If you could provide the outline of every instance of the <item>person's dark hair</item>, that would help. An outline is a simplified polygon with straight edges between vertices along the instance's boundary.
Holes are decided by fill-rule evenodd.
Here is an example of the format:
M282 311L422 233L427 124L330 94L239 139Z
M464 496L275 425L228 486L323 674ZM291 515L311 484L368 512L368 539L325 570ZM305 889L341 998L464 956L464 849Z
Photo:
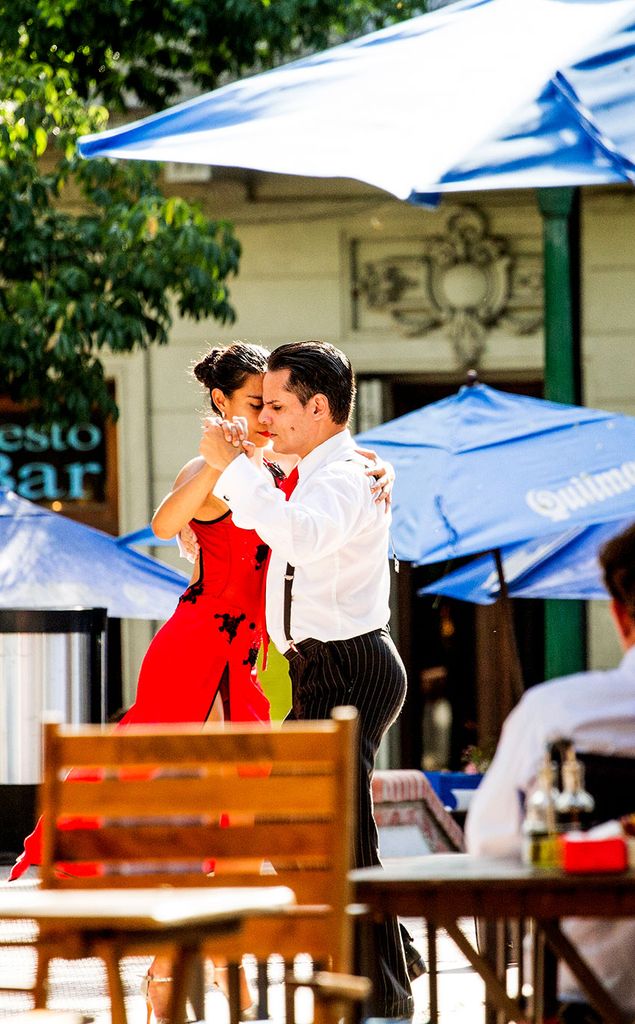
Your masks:
M337 425L345 425L349 420L356 391L355 377L350 363L346 355L331 344L320 341L306 341L281 345L270 354L268 362L268 370L272 372L289 369L288 389L298 398L302 405L306 405L310 398L317 394L324 394L328 400L331 417Z
M624 531L606 543L602 548L599 555L600 564L603 571L605 585L611 596L625 607L631 617L635 620L635 522Z
M219 412L211 399L212 388L219 388L225 396L229 397L244 384L248 376L256 374L264 374L267 368L268 350L259 345L237 342L229 346L212 348L203 359L194 366L192 372L197 379L210 393L210 401L215 412Z

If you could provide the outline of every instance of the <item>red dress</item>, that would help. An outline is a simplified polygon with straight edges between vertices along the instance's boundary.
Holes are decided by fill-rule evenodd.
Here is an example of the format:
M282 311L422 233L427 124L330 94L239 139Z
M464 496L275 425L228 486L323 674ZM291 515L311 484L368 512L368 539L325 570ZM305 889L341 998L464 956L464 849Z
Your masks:
M236 528L228 511L224 516L210 522L193 519L190 523L200 546L198 579L184 591L174 612L154 637L143 660L138 681L136 699L119 724L204 723L208 718L217 695L222 696L225 719L235 721L270 721L269 702L258 680L256 661L265 633L265 580L269 549L254 531ZM31 866L41 863L41 830L39 821L34 831L25 839L24 850L12 868L9 879L16 880ZM289 496L298 478L295 471L286 480L276 465L267 464L277 485Z
M135 702L120 724L191 722L204 723L208 718L217 695L221 694L226 719L234 721L269 721L269 702L260 685L256 669L256 661L264 633L264 580L269 549L254 532L236 528L229 512L219 519L209 522L194 520L190 523L200 547L198 579L185 590L174 613L152 640L141 666Z

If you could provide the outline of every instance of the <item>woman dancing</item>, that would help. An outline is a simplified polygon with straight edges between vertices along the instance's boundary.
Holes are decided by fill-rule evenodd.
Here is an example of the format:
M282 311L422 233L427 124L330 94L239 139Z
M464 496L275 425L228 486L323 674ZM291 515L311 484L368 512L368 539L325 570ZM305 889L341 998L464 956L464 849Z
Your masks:
M162 539L174 538L188 523L196 536L198 552L191 581L171 618L163 625L151 643L141 666L135 702L123 719L121 724L191 722L225 719L233 721L269 721L269 703L257 679L256 660L265 634L264 613L264 582L268 550L255 532L235 528L228 507L211 493L218 476L199 455L186 464L178 474L172 490L162 502L151 521L155 534ZM239 415L247 421L249 438L256 447L255 458L270 472L277 486L284 482L284 473L263 455L271 440L257 418L262 408L262 380L268 353L256 345L236 344L226 349L213 349L194 368L195 377L208 389L213 411L227 420Z

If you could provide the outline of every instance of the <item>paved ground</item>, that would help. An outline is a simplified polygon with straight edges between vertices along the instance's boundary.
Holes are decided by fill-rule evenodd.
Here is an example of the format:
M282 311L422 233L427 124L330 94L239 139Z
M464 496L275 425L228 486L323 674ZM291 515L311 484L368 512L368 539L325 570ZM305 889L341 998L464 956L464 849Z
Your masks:
M438 942L440 1024L480 1024L483 1020L483 985L451 941L441 932ZM101 962L93 959L72 962L54 961L52 966L50 1008L80 1011L93 1018L96 1024L105 1024L109 1021L106 979ZM35 932L30 923L0 922L0 984L32 984L35 964L33 950L19 945L19 941L28 940ZM125 961L124 978L130 1024L146 1024L145 1002L140 993L140 984L150 962L147 958L130 958ZM281 963L273 957L269 965L269 1011L273 1024L284 1024L284 1004L281 980ZM214 1024L226 1024L228 1018L225 1000L209 985L206 1001L206 1019ZM29 995L0 993L0 1017L9 1017L30 1008L32 1004ZM416 1003L415 1024L425 1024L428 1019L428 981L424 975L414 983L413 989ZM422 954L426 956L423 922L409 919L406 924ZM297 1007L298 1024L303 1024L310 1019L310 998L300 992ZM473 935L472 921L465 921L464 926L467 933Z
M483 985L447 937L439 936L439 996L441 1024L479 1024L483 1019ZM97 1024L106 1024L109 1019L106 980L100 960L84 960L75 962L53 961L50 1008L80 1011L91 1016ZM33 933L25 926L10 925L5 922L0 927L0 985L13 983L32 984L34 970L33 951L23 947L3 945L8 941L14 942ZM125 985L130 1024L146 1024L145 1004L139 990L141 981L150 961L143 958L128 958L125 963ZM269 993L270 1016L276 1024L283 1024L284 1010L280 964L273 957L269 965L270 988ZM227 1014L225 1000L209 986L206 1004L206 1019L215 1024L225 1024ZM415 1024L424 1024L428 1019L428 982L425 976L416 981L413 988L416 1002ZM0 1016L9 1017L29 1008L31 1004L28 995L0 994ZM425 954L425 943L421 921L406 922L417 944ZM302 1024L310 1018L310 1003L300 997L298 1001L298 1024ZM466 930L470 931L470 922L465 922Z

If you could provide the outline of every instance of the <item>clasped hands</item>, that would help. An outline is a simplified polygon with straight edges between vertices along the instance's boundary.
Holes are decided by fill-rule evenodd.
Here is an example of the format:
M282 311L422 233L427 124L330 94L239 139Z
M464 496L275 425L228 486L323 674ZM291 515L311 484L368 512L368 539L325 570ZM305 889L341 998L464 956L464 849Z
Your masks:
M255 445L248 440L247 420L242 417L234 417L232 421L225 420L218 416L206 417L199 449L199 453L211 467L222 471L237 457L244 452L249 458L255 453Z

